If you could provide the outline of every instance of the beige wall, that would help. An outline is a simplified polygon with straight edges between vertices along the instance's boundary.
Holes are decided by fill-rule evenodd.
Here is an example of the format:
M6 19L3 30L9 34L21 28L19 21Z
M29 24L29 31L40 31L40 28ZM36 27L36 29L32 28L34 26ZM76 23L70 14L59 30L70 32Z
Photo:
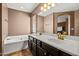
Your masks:
M37 16L37 32L44 32L44 17L40 16Z
M40 32L44 32L44 17L36 15L33 15L32 18L32 33Z
M4 45L4 40L8 35L8 9L6 4L2 4L2 51L3 53Z
M9 21L8 25L9 23L8 28L8 33L9 31L8 35L13 35L11 36L16 35L25 35L30 33L30 17L28 13L27 15L27 13L15 10L10 9L8 10L9 14L8 12L9 16L9 20L8 23Z
M75 35L78 35L79 37L79 11L75 11L74 13L75 25Z
M3 41L7 35L8 37L8 9L6 4L2 4L2 33Z
M44 32L49 33L53 33L53 14L51 14L45 17L44 18Z

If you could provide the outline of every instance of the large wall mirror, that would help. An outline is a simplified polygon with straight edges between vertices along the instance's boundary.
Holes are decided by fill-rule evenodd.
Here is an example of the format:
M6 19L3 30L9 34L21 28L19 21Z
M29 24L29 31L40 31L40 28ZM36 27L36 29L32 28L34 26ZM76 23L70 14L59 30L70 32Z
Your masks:
M61 34L65 32L67 35L70 35L70 16L68 15L60 15L59 17L58 15L56 22L57 20L57 33L61 33Z

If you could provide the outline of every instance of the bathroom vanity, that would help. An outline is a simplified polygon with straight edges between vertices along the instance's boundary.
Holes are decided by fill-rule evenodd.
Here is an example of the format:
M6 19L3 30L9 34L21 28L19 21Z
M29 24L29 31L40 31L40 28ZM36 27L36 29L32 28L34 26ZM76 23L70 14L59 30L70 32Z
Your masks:
M49 36L51 35L32 35L32 34L28 36L29 40L28 41L28 45L30 50L34 56L75 56L79 55L79 49L78 51L79 47L79 41L69 39L65 39L63 40L57 39L57 36L55 35Z

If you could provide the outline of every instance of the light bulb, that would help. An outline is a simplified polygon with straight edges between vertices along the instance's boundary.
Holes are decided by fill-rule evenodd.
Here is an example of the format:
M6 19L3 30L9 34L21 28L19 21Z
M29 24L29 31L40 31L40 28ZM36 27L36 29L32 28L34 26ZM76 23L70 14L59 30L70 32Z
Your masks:
M52 7L48 6L47 9L50 9Z
M41 7L41 11L42 10L45 8Z
M47 9L44 9L44 11L47 11Z
M56 5L53 3L50 5L53 7Z
M46 2L44 5L45 9L47 6Z

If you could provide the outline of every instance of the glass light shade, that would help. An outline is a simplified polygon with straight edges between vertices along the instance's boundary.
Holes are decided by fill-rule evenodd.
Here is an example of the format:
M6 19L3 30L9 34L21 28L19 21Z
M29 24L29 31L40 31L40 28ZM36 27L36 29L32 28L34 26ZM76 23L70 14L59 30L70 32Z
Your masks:
M47 9L50 9L51 7L52 6L48 6Z
M44 9L44 11L47 11L47 9Z
M56 5L53 3L52 2L51 7L54 7Z
M45 9L47 6L46 2L44 5Z
M41 7L41 11L42 10L45 8Z

